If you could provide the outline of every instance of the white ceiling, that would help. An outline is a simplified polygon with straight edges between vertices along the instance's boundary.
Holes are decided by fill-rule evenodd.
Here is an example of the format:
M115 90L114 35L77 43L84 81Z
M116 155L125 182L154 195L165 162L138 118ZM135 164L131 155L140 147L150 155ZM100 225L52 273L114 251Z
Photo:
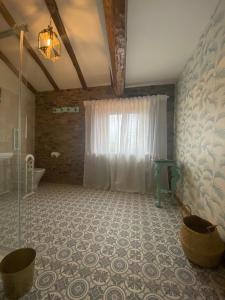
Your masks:
M127 86L135 86L146 85L150 83L175 83L185 64L195 48L200 37L208 23L219 1L220 0L128 0L127 40L126 83Z
M57 0L59 11L71 43L75 53L88 87L95 86L110 85L109 64L99 17L97 4L95 0ZM62 45L62 54L61 59L54 63L44 59L37 49L37 38L38 32L47 27L49 23L49 13L44 0L29 0L23 1L23 6L21 0L8 0L3 2L11 14L18 24L24 23L29 25L29 31L26 35L28 40L58 85L61 89L76 88L81 86L77 74L64 46ZM40 91L53 89L40 69L34 61L25 52L24 59L24 76L28 78L35 88ZM11 38L9 43L5 43L5 40L0 41L0 48L11 61L16 62L18 55L18 50L15 46L18 42L15 38ZM0 25L1 31L7 28L0 14Z
M208 22L219 0L128 0L127 41L126 86L137 86L155 83L162 83L175 82L177 78L194 49L200 36ZM60 14L73 47L86 82L90 86L110 85L109 67L110 63L105 28L102 0L56 0ZM25 23L29 25L29 31L26 35L30 43L60 88L64 89L80 87L80 83L72 63L63 45L62 48L62 58L55 63L45 60L37 49L37 33L49 24L49 13L44 0L2 0L18 24ZM39 67L25 50L23 70L24 75L38 91L52 90L53 88ZM0 49L18 69L18 41L14 36L0 41ZM0 32L9 28L0 14Z

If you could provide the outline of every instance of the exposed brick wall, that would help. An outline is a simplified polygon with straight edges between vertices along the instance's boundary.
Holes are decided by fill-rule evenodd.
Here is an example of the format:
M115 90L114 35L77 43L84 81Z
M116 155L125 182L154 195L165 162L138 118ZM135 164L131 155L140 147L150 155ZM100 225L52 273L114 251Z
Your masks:
M83 103L84 100L99 99L114 98L115 96L111 87L95 87L87 90L79 89L39 93L36 98L36 117L35 150L36 166L46 168L46 173L43 179L50 182L79 184L82 184L83 178L84 161L85 139L85 113ZM174 85L163 85L157 86L131 88L125 89L124 97L141 96L159 94L166 94L170 96L167 107L168 123L168 157L172 157L173 145L173 119L174 97ZM52 107L71 106L78 105L80 109L80 113L66 113L56 114L52 113ZM60 158L51 158L50 153L54 151L61 152Z

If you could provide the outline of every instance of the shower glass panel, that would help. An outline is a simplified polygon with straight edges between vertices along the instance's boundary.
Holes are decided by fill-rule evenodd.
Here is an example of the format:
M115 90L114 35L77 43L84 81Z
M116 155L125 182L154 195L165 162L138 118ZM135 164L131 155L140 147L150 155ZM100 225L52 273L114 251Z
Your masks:
M22 56L23 32L19 33L19 39L12 30L11 35L9 31L5 34L0 32L0 93L1 91L0 100L0 259L9 252L16 248L19 248L21 244L21 223L20 215L21 213L21 151L21 80L22 70ZM18 74L16 75L11 71L10 62L18 70ZM13 57L14 63L12 63L12 54L11 49L13 49Z

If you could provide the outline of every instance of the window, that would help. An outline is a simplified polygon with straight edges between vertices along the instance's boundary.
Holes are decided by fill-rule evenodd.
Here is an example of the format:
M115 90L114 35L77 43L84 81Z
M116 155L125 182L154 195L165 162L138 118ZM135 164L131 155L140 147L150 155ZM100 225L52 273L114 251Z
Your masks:
M140 115L137 113L129 113L124 115L120 114L110 114L109 117L108 131L109 133L109 153L114 154L112 153L117 153L119 152L123 154L133 154L137 153L138 147L139 149L142 145L138 143L138 137L137 132L138 134L139 121ZM124 139L124 134L126 137L126 148L123 141L122 139L121 141L121 135ZM123 122L125 118L126 122Z
M160 158L166 158L167 147L166 146L167 141L166 116L166 102L167 96L163 95L149 96L128 99L118 99L85 101L85 153L84 184L85 186L123 191L144 192L151 189L151 177L153 174L153 159Z

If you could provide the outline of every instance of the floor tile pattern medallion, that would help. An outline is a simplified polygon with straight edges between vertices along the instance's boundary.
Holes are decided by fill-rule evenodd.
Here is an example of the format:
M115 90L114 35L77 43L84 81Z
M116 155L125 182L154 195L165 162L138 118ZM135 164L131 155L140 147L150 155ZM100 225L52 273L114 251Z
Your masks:
M147 195L143 195L85 189L78 186L45 184L41 186L36 194L22 202L23 228L23 243L34 247L37 251L34 286L29 294L22 298L28 300L35 300L39 299L48 300L74 299L95 300L101 299L108 300L160 300L164 299L173 300L215 300L225 299L225 269L205 270L192 265L184 256L178 239L181 219L178 207L166 204L160 209L155 207L153 198ZM8 231L7 236L1 234L1 244L7 243L11 236L13 241L13 231ZM4 299L2 288L2 283L0 283L0 299ZM3 201L0 210L4 210ZM5 207L10 207L8 202Z

